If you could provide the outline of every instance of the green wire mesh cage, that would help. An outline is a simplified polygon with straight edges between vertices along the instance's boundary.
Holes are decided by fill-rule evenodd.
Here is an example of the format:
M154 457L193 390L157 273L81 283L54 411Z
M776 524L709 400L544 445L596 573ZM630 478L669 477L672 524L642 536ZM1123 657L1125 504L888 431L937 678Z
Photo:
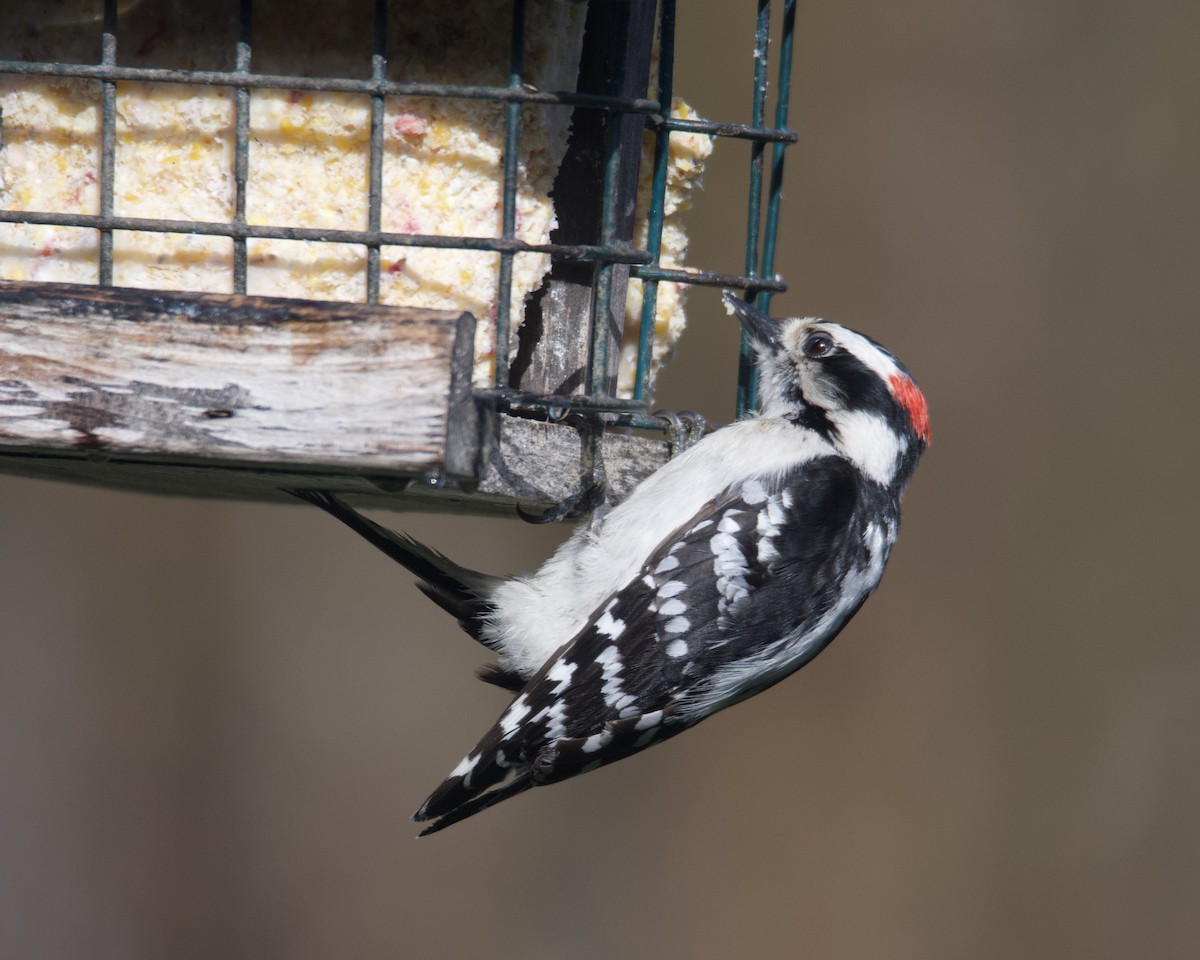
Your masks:
M265 0L234 0L205 13L222 50L220 70L155 56L154 45L171 46L171 5L145 0L82 0L45 6L5 48L0 74L10 105L1 118L0 162L36 138L14 107L29 82L61 83L95 122L86 131L89 164L71 195L93 197L93 210L52 208L11 188L0 194L0 224L28 232L5 238L9 248L31 243L30 264L53 260L58 252L37 230L65 229L90 240L60 258L87 262L97 293L38 280L35 268L0 273L0 307L9 335L0 348L0 470L131 485L120 467L155 467L150 489L260 496L247 488L207 489L194 472L209 465L272 489L296 480L370 480L370 491L394 496L444 490L442 505L496 505L511 496L550 503L555 487L488 491L488 459L503 447L500 424L514 419L665 431L667 422L647 411L660 287L664 284L740 289L766 310L771 294L786 288L774 269L785 148L797 139L787 125L795 4L787 0L773 18L769 0L745 11L754 51L749 121L713 121L673 108L676 0L496 0L458 5L453 15L505 52L494 83L417 63L412 50L437 46L434 57L451 64L459 55L449 30L422 32L420 16L437 5L380 0L332 4L345 31L328 42L354 35L365 53L361 75L329 75L259 56L288 7ZM235 449L219 437L215 447L123 442L74 420L66 440L27 428L38 401L28 375L28 324L39 318L94 323L107 344L129 327L188 319L226 332L262 320L279 328L296 315L286 300L255 295L256 245L283 241L356 253L344 271L357 277L352 298L338 291L305 299L339 301L324 313L312 302L300 309L305 322L368 317L385 322L384 304L429 306L389 295L410 257L475 252L492 262L490 306L475 310L493 345L483 375L460 340L478 334L460 318L445 326L446 380L430 389L448 392L437 430L468 451L367 463L359 459ZM282 101L335 96L361 109L361 129L334 131L362 148L363 224L266 222L253 208L266 150L254 116ZM219 135L229 194L225 217L142 215L122 168L135 156L138 116L120 100L123 91L197 91L218 91L230 109ZM494 223L457 234L444 213L434 230L419 220L391 224L395 178L388 146L398 138L433 140L438 133L420 107L407 114L398 104L437 104L448 113L478 105L496 120ZM750 166L742 272L663 262L673 137L698 136L744 142ZM220 280L137 293L122 290L120 245L133 236L223 244ZM533 164L543 150L543 126L565 132L549 195L553 220L539 237L528 229ZM215 429L252 405L209 389L194 396L159 395ZM578 46L565 45L575 78L573 89L546 85L545 38L577 24ZM95 57L40 59L42 37L65 25ZM752 352L743 340L737 394L739 415L756 406ZM622 341L636 339L627 384L618 390L617 370ZM535 256L546 269L536 290L513 279ZM631 282L640 285L640 322L624 324ZM172 465L193 471L172 486ZM774 120L767 119L769 78L773 84ZM127 25L139 17L144 27L138 35ZM52 416L64 421L60 394ZM152 272L135 286L153 288ZM587 461L587 442L572 448Z

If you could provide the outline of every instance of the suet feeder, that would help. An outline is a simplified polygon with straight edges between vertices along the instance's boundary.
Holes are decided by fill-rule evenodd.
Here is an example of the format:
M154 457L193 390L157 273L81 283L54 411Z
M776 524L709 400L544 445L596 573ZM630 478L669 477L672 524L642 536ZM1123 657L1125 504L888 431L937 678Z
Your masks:
M603 465L607 496L616 500L687 438L677 418L647 412L655 369L682 328L684 294L693 287L739 288L762 305L784 286L773 271L784 149L797 138L786 126L795 2L729 10L731 36L745 23L751 115L740 123L704 119L674 91L675 0L475 0L453 5L424 0L234 0L206 5L150 0L17 0L11 7L0 53L0 471L164 493L278 501L290 487L327 488L364 505L460 511L550 509L591 487ZM709 149L718 141L741 141L750 165L744 259L730 270L686 263L686 237L677 220ZM753 364L743 351L738 410L754 406ZM775 28L774 119L766 119L769 34Z

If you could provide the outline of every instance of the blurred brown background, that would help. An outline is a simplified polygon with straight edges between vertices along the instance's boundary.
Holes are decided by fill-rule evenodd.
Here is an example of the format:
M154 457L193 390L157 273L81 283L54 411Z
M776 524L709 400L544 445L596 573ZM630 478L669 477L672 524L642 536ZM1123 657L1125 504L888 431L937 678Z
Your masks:
M1196 468L1200 5L1178 2L801 2L793 119L802 141L790 156L779 269L792 285L776 312L816 314L861 327L898 351L929 395L935 440L906 500L906 526L880 592L820 660L784 684L657 749L583 778L532 793L420 843L406 817L502 709L504 697L471 677L483 655L384 558L315 510L166 500L0 478L0 956L17 958L337 957L1180 958L1200 956L1200 659L1196 611ZM711 0L682 4L679 91L710 117L746 117L753 8ZM731 416L734 330L704 291L660 402ZM469 564L511 572L535 566L566 531L452 517L398 516L390 520ZM695 263L737 270L742 258L743 153L725 143L694 216Z

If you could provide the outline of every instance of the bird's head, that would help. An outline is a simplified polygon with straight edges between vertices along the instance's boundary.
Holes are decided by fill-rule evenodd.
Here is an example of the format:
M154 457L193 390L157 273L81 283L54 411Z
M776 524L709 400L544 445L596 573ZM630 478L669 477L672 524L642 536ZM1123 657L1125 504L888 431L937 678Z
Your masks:
M926 400L905 366L888 350L870 338L838 324L814 318L773 319L742 299L728 292L724 301L748 332L757 353L760 372L760 417L782 418L820 433L875 479L887 485L902 475L905 481L931 437Z

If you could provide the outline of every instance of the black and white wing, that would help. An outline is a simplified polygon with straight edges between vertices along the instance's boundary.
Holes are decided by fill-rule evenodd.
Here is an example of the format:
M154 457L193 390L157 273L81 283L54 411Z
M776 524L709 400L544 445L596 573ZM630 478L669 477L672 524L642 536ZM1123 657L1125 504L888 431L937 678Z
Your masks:
M425 833L443 828L529 787L557 781L629 755L677 733L723 707L758 692L804 664L832 638L875 585L891 540L875 510L865 510L861 475L842 458L822 456L778 478L758 477L733 486L705 506L652 554L638 575L597 610L586 627L544 664L478 744L420 808L414 819L435 821ZM864 514L875 515L875 536Z

